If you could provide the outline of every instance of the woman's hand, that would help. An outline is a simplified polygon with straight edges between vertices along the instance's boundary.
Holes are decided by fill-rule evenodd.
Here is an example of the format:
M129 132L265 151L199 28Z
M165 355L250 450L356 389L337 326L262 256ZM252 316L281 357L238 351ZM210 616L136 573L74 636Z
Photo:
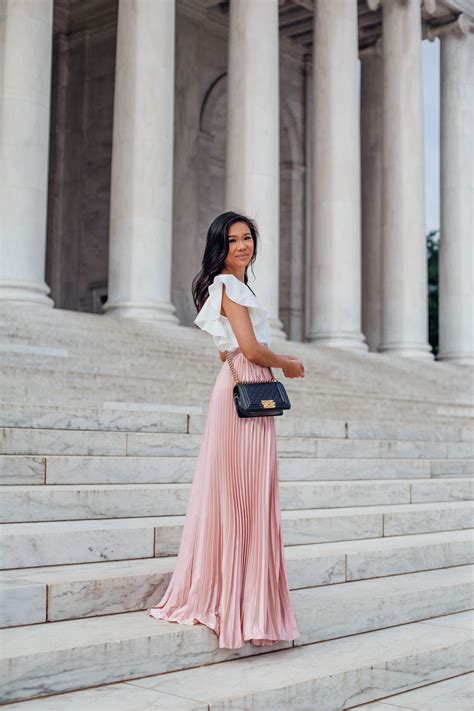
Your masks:
M304 364L298 357L294 356L286 356L287 363L282 369L284 376L290 378L296 378L305 376L304 371Z

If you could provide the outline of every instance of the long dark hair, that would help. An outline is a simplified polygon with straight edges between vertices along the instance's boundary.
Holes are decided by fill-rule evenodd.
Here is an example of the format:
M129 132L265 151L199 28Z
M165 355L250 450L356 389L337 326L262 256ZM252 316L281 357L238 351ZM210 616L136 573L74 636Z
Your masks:
M210 225L207 234L207 239L201 269L192 282L192 296L196 307L199 313L208 296L208 288L217 274L221 273L229 249L228 234L230 226L238 221L244 222L248 225L253 241L253 254L249 263L245 268L244 281L247 285L248 278L247 273L248 267L254 263L257 253L257 245L259 238L258 228L254 220L243 214L229 211L217 216Z

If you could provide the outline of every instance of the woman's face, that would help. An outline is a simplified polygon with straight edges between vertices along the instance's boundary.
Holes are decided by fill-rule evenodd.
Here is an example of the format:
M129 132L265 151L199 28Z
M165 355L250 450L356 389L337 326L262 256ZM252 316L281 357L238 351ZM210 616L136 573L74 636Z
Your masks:
M250 263L254 250L254 245L250 229L245 222L241 221L232 224L228 232L228 253L225 260L225 267L231 271L240 273L243 276L246 266Z

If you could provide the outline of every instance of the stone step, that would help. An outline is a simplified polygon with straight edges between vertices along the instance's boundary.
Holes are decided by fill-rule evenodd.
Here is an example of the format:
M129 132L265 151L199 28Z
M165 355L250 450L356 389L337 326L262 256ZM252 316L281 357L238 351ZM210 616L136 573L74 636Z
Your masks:
M266 655L220 662L210 665L66 693L32 701L12 703L7 707L13 711L79 711L85 709L96 709L102 711L174 711L207 711L211 709L238 708L259 711L300 711L304 709L339 711L343 708L365 711L383 711L390 708L429 711L471 711L474 674L469 673L472 666L472 612L461 612L344 638L277 651Z
M0 503L0 522L5 523L83 519L124 518L150 516L173 516L185 514L192 484L187 483L167 484L4 486ZM309 481L279 482L280 507L285 510L418 503L458 501L473 499L474 482L472 478L453 478L444 479L403 479L344 481Z
M325 391L306 399L300 396L285 382L292 405L292 414L298 413L299 417L310 418L314 411L314 401L317 397L318 411L323 412L327 418L345 420L349 418L386 421L403 420L409 412L409 418L414 421L423 421L427 424L461 423L466 427L471 427L474 414L474 408L440 402L436 403L408 399L398 402L387 397L371 396L362 393L359 397L350 396L346 390L340 394ZM26 404L33 406L38 402L53 407L62 407L98 409L107 401L118 398L125 401L134 400L150 406L150 393L159 398L161 403L170 407L176 403L177 384L171 384L169 388L148 387L139 390L135 382L131 382L126 389L121 381L111 383L109 388L102 388L99 382L92 381L87 388L79 383L73 388L67 383L59 384L46 381L40 389L36 383L26 383L23 378L18 382L4 379L0 377L0 388L3 399L13 403ZM186 398L182 397L181 404L197 406L208 402L211 391L211 384L199 389L195 386L186 389Z
M0 627L56 621L142 610L158 602L164 593L176 563L176 556L156 559L96 563L11 570L0 575L0 593L2 604ZM456 531L320 544L297 545L284 548L290 590L343 583L353 581L470 564L474 564L474 538L472 530Z
M350 707L355 711L386 711L400 709L410 709L417 711L440 709L439 710L471 711L474 691L474 672L462 674L436 683L429 683L412 690L384 697L382 701L359 705ZM461 616L467 613L457 613Z
M374 631L376 641L370 659L371 673L395 669L396 686L392 677L387 693L404 689L408 679L399 669L405 651L410 654L410 665L407 669L411 689L419 681L426 684L427 672L439 679L471 671L470 633L462 626L429 623L428 619L473 609L473 566L460 566L449 569L407 574L293 591L291 595L301 635L295 642L296 649L288 649L277 674L272 674L269 665L277 664L282 649L293 645L289 642L279 642L271 647L272 653L266 654L248 642L238 650L218 649L216 634L204 625L181 625L151 618L143 611L4 629L0 633L3 683L1 703L169 672L179 672L190 677L180 691L172 684L177 675L165 674L156 683L167 684L167 691L182 697L184 689L191 689L192 675L206 673L206 694L215 696L216 704L230 697L226 679L233 679L233 693L241 708L274 708L274 699L287 703L283 708L302 708L303 704L315 701L315 681L325 668L333 680L337 678L336 697L324 683L321 692L331 705L321 703L325 711L340 709L343 691L345 704L348 698L349 679L336 677L348 655L343 653L344 637L352 664L357 660L357 682L367 689L366 679L361 679L361 667L371 645L362 641L361 633ZM237 660L225 662L226 674L212 682L209 675L218 674L222 667L214 665L233 658L251 656L251 661L241 666L238 678L231 674ZM411 636L406 624L426 620L418 625L419 634L424 635L424 644ZM329 647L313 643L332 639L339 651L333 658L323 651ZM360 694L351 696L353 703L369 701L381 696L364 696ZM446 649L456 640L456 653L446 656ZM311 652L319 655L318 660L310 656L308 666L303 662ZM194 700L200 696L196 687L190 695ZM397 637L396 625L404 625ZM414 665L416 655L424 658ZM414 678L415 669L423 672ZM260 684L259 694L253 684Z
M13 428L0 428L0 454L20 455L143 456L197 456L202 442L202 433L173 432L141 432L32 428ZM277 436L278 456L293 456L327 458L378 458L395 459L399 458L432 459L474 459L474 441L442 441L350 438L327 436L304 435Z
M124 353L117 360L108 343L85 353L81 348L73 355L66 357L59 351L60 358L53 356L50 348L43 349L43 354L0 353L4 374L7 378L5 385L11 384L16 387L24 383L29 391L38 392L47 385L55 391L62 390L72 393L77 389L102 392L115 390L121 392L166 392L176 381L176 372L180 372L180 383L187 384L183 391L188 395L193 387L203 392L212 385L220 368L228 365L220 361L215 351L202 350L191 362L188 355L184 357L178 344L173 352L166 353L162 350L151 352L148 357L136 358L140 349L135 342L128 356ZM473 409L473 395L465 386L466 373L459 369L451 387L440 378L440 365L436 365L435 381L429 378L429 365L413 380L413 373L403 369L403 364L396 364L385 374L382 363L377 363L380 372L375 372L375 364L364 358L356 360L353 370L341 368L336 356L329 366L321 366L311 350L300 355L304 359L306 375L304 382L285 378L285 383L297 399L307 399L326 392L360 398L404 404L411 402L420 406L454 405L465 408L467 413ZM8 387L5 402L21 402L10 397L12 389ZM97 356L107 350L107 362ZM134 362L135 371L130 370L129 363ZM459 384L464 380L463 389ZM196 378L197 370L201 375Z
M130 375L130 370L126 368L132 359L142 377L157 377L168 378L174 364L186 375L195 373L195 367L204 361L208 367L201 377L205 377L214 368L223 367L216 350L209 342L208 338L183 342L177 337L166 345L161 335L154 347L149 340L141 338L141 348L136 348L136 340L126 340L121 333L118 342L103 339L96 342L82 338L75 343L64 344L54 338L45 339L43 334L38 334L33 337L36 343L18 342L17 338L9 336L8 342L0 342L0 354L3 364L13 373L37 367L46 370L54 367L60 377L65 372L74 372L78 378L83 373L92 373L99 376ZM467 400L471 393L459 387L465 373L444 367L443 379L434 382L428 377L434 370L439 376L440 364L425 363L421 377L417 377L417 364L409 363L408 368L392 359L372 353L355 353L332 358L330 366L317 346L288 341L278 341L277 347L281 353L294 353L296 348L305 362L308 373L316 376L316 382L323 377L330 383L348 385L357 389L362 384L374 389L395 372L403 373L410 384L410 392L422 391L430 384L432 391L450 392L449 386L455 386L460 392L450 391L458 401ZM404 381L396 383L390 382L391 389L399 396L406 390ZM106 360L99 358L106 345L108 356ZM378 365L378 370L370 381L370 376ZM156 367L158 362L163 364L163 368Z
M90 563L178 555L185 515L176 516L43 522L0 524L0 562L3 569ZM350 507L322 509L285 510L281 512L283 538L286 546L374 538L467 529L473 525L474 502L469 501L461 502Z
M115 399L149 402L151 393L159 392L162 404L175 404L178 396L180 404L200 405L208 402L217 372L213 373L214 377L207 382L190 379L180 382L180 393L177 397L176 381L165 382L160 380L139 381L131 376L127 378L118 376L114 379L84 377L79 380L68 375L62 380L58 380L53 369L47 378L39 381L37 375L29 382L27 377L10 378L0 384L3 400L12 403L21 403L34 406L37 402L59 406L70 403L73 408L90 407L96 409L102 406L104 401ZM433 400L422 395L417 396L412 392L400 399L383 392L371 393L367 387L362 387L358 392L347 386L328 387L323 379L320 386L309 391L303 390L301 384L283 379L292 403L292 411L300 416L310 416L314 411L314 401L318 402L318 411L324 412L326 416L341 418L349 417L386 420L403 419L409 411L412 420L431 422L440 416L474 417L474 407L470 404L455 406L447 400Z
M207 363L207 367L202 369L203 356L195 357L192 362L185 360L177 353L167 358L162 355L148 359L134 359L134 368L141 373L139 379L130 368L130 361L121 357L120 362L109 356L106 362L92 363L95 353L81 353L79 357L69 358L59 357L44 348L40 360L34 353L28 358L20 353L2 354L0 344L0 353L3 369L8 370L10 382L26 382L33 389L41 387L50 381L54 372L53 386L71 390L80 387L86 390L94 381L104 387L117 386L126 387L132 383L138 383L139 388L146 389L152 385L164 390L176 382L176 372L180 373L180 383L184 384L186 392L193 384L208 388L212 386L221 367L229 368L214 353ZM370 380L351 380L346 377L336 377L330 373L323 373L306 364L306 386L303 391L300 384L285 379L289 384L289 388L304 397L326 392L346 394L358 397L364 394L373 397L383 397L378 387ZM409 398L416 399L416 390L410 389ZM200 372L199 380L195 377L198 368ZM162 367L156 366L159 361Z
M161 323L158 330L152 324L121 320L105 319L101 315L81 313L55 309L40 313L19 305L12 308L9 303L7 308L0 305L0 337L3 343L13 347L17 344L32 347L64 349L70 357L76 357L82 353L91 354L90 365L101 362L103 350L107 346L108 357L130 363L146 354L154 366L162 358L182 358L185 362L199 355L210 360L217 358L216 350L209 337L193 325L167 326ZM315 344L277 339L272 346L283 353L294 353L325 372L357 381L362 371L377 384L385 380L390 380L394 390L399 391L405 384L409 387L416 388L422 384L431 390L438 389L456 394L455 387L462 394L466 394L466 370L445 362L418 362L414 359L389 358L386 354L342 351L320 347Z
M33 355L67 359L77 361L87 357L90 365L100 366L101 362L99 355L106 344L111 363L124 363L133 359L155 366L158 359L178 359L184 365L192 363L202 354L211 362L218 360L216 351L207 335L202 333L195 327L180 327L168 331L160 326L159 338L150 330L130 328L131 324L118 323L115 329L109 329L100 316L90 314L88 326L75 327L68 312L63 319L53 319L49 316L40 323L34 323L28 319L21 319L15 324L9 311L8 316L8 334L2 334L3 357L17 356L14 363ZM323 368L326 373L343 378L350 379L357 367L367 372L376 371L376 380L395 372L404 373L412 386L416 388L420 383L448 388L454 384L458 386L464 374L456 367L447 363L403 363L379 353L344 353L340 355L326 352L315 344L278 340L273 345L282 352L299 354L309 364ZM439 374L442 368L442 378L432 378L433 374ZM141 347L135 348L138 340Z
M145 383L140 380L119 378L112 380L100 377L92 378L86 383L70 376L59 382L56 377L56 372L53 368L49 374L40 380L38 373L29 378L25 375L0 375L0 389L3 401L35 407L39 401L44 406L80 409L100 409L106 401L116 400L140 402L152 408L155 402L150 400L150 395L159 392L161 404L166 404L170 407L176 404L178 397L181 405L200 406L208 401L217 373L206 383L191 381L177 393L175 382L152 381ZM456 404L446 398L433 400L430 393L415 394L412 390L402 399L384 392L384 387L379 386L372 396L366 387L356 394L346 385L338 390L325 386L325 378L317 378L322 384L317 392L307 393L297 381L285 380L292 405L292 415L310 418L314 413L316 399L319 412L332 419L361 419L386 421L407 420L438 424L462 423L466 427L472 427L474 408L471 404Z
M0 455L0 485L87 484L106 484L181 483L192 482L197 464L197 457L114 456L100 457L95 456L57 455L40 456L28 455ZM349 480L360 479L431 478L474 477L474 459L431 459L337 458L291 457L279 458L279 481Z
M208 405L165 405L158 403L126 403L112 402L106 406L92 408L77 408L72 412L70 407L63 408L33 404L29 406L23 406L0 403L0 423L2 427L53 429L104 430L138 432L178 432L203 433ZM424 421L416 422L388 422L320 419L299 417L292 413L289 417L275 418L277 435L289 435L362 439L419 440L436 441L474 441L474 428L457 424L428 424Z
M214 382L219 369L230 367L221 362L215 351L208 355L202 353L190 360L178 351L172 354L151 354L147 357L134 357L134 370L130 371L130 359L113 357L107 344L108 360L97 360L97 353L90 351L65 356L61 350L35 347L33 352L3 352L0 343L0 355L3 369L8 372L9 380L15 382L25 381L33 388L41 387L55 375L53 385L72 390L77 387L88 388L94 380L103 387L119 383L125 387L134 381L141 387L158 386L165 388L176 380L176 372L180 373L180 383L186 384L186 391L193 383L208 387ZM347 374L321 370L305 358L305 387L291 379L285 379L289 384L290 389L307 396L326 391L361 396L364 392L369 396L381 398L393 396L397 399L411 398L415 400L426 394L424 387L398 390L390 394L391 386L387 384L388 393L381 391L380 384L375 383L368 372L364 377L350 379ZM462 404L472 405L472 401L466 399L464 394L456 399ZM429 400L437 402L435 390ZM201 375L196 378L197 368ZM446 396L442 401L450 402Z

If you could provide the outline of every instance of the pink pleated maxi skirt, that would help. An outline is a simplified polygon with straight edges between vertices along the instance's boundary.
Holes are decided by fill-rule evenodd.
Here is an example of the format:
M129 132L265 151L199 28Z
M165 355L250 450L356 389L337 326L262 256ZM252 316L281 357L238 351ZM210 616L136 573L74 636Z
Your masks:
M281 640L291 641L300 636L290 598L282 539L275 423L275 416L238 418L232 394L233 380L227 360L219 372L210 398L202 442L195 469L176 565L162 600L146 611L152 617L190 625L201 623L216 631L219 647L240 648L248 641L256 645L270 645ZM269 369L250 362L237 348L230 353L238 378L244 380L269 380Z

